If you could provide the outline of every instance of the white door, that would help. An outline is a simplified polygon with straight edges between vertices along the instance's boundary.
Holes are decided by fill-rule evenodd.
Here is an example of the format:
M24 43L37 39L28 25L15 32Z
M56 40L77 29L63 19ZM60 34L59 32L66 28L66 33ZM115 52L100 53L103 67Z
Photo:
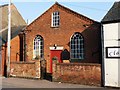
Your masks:
M106 59L105 62L105 86L119 87L118 86L118 60L113 60L115 59L111 60L112 59Z

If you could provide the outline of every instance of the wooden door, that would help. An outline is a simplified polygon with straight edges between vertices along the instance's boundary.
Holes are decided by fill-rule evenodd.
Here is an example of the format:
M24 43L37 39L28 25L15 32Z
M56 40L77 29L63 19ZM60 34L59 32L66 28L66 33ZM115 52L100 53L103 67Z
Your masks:
M61 63L62 62L61 58L61 54L62 50L50 50L50 73L52 73L52 62L53 58L57 58L58 62Z

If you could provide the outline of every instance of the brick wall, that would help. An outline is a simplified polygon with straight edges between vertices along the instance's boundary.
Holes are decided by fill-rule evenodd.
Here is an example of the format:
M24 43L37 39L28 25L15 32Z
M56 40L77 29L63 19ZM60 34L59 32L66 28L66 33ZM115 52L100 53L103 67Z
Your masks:
M11 40L11 62L19 62L20 60L20 47L21 49L20 44L20 39L18 34L16 37ZM1 69L2 67L1 73L2 71L2 76L6 76L6 71L7 67L6 69L7 57L7 43L6 43L2 46L1 50L2 56L2 62L1 60L2 64L1 62L2 66Z
M11 40L11 58L12 62L17 61L19 62L20 58L19 56L20 54L20 39L18 34L16 37Z
M80 63L67 63L55 64L54 62L53 69L53 81L63 82L72 83L86 85L90 85L101 86L101 66L100 64L96 64Z
M35 60L31 62L11 62L11 69L10 67L11 71L10 69L10 75L14 77L21 77L32 78L36 78L40 79L41 74L40 76L41 72L40 74L40 60Z
M4 47L1 48L1 55L2 53L1 64L0 62L1 66L1 74L2 76L5 75L6 67L6 58L7 50L6 45L5 43Z

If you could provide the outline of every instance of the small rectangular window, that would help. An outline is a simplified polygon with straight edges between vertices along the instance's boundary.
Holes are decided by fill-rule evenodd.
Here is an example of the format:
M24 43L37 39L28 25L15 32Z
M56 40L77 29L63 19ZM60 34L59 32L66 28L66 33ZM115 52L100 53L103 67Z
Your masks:
M59 27L60 19L59 12L57 11L55 12L53 12L52 15L52 27Z

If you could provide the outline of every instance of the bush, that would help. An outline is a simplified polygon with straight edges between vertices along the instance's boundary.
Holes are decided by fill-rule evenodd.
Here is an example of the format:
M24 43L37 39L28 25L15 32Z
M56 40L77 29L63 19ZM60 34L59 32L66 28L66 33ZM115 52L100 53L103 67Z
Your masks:
M54 60L58 60L58 57L55 56L51 59Z
M74 59L70 59L70 62L74 63L78 63L82 60L80 59L76 59L78 58Z
M40 56L36 56L35 58L36 60L40 59Z

